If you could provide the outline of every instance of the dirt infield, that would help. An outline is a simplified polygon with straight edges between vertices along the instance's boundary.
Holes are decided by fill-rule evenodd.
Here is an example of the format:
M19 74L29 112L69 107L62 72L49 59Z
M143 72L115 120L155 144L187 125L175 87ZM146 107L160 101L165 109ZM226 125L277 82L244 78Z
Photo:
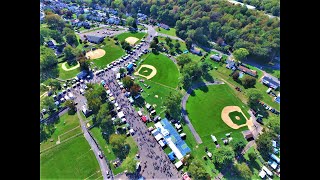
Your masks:
M77 62L77 65L73 67L69 68L66 67L66 63L68 62L66 62L61 65L63 66L61 66L64 71L69 71L79 68L77 67L81 67L80 66L79 62Z
M250 117L249 121L243 113L241 109L237 106L228 106L224 107L221 113L221 117L224 122L230 127L233 129L238 129L242 127L247 126L249 127L253 125L251 118ZM235 111L237 111L242 113L242 114L246 119L246 124L238 125L232 122L231 118L229 117L229 113Z
M87 52L86 55L87 59L94 60L92 59L97 59L104 56L105 54L105 50L101 49L95 49L97 50Z
M139 69L134 73L134 75L138 75L147 79L148 80L154 77L157 73L157 71L155 67L150 65L144 64L142 65L141 65ZM149 74L151 75L145 76L139 73L139 71L144 67L151 69L153 71Z
M138 41L139 41L139 39L135 37L129 37L124 40L127 42L132 46Z

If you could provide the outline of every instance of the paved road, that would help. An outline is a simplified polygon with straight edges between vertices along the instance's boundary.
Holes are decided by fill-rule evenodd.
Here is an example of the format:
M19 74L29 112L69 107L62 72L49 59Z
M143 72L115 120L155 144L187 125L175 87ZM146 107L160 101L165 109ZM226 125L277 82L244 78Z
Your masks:
M88 129L86 128L86 124L82 119L81 114L80 116L80 111L78 108L77 114L79 118L82 130L85 138L88 142L91 148L91 149L94 153L99 164L101 172L102 172L103 179L108 179L107 176L106 172L109 171L111 173L112 173L109 168L106 160L105 157L102 159L99 157L99 153L100 151L97 145L91 136L88 132ZM109 176L111 177L112 180L113 178L113 176Z
M119 105L125 116L127 123L129 123L131 128L136 132L133 137L137 144L139 149L141 170L132 176L133 175L126 175L136 179L141 176L142 176L148 179L180 179L181 175L170 161L168 157L164 152L160 146L155 140L153 136L149 134L148 130L146 126L141 120L137 113L131 105L128 100L121 91L119 84L116 81L116 74L121 66L122 67L129 62L133 62L133 59L138 56L139 52L141 52L149 47L149 43L152 39L155 33L154 29L148 28L148 37L146 37L146 41L141 48L137 50L125 61L119 64L114 67L109 69L101 74L85 81L84 83L80 83L76 88L72 88L71 92L73 93L76 98L74 101L78 103L77 108L80 109L86 104L86 100L84 96L80 94L79 88L84 86L85 83L100 83L101 79L106 81L111 92L115 98L115 100ZM104 178L105 176L104 172L107 168L97 155L98 150L93 140L88 133L85 127L85 124L82 119L80 119L81 125L87 140L94 151L97 158L99 162Z
M193 90L203 86L213 85L220 84L225 84L222 82L217 81L213 83L209 82L203 83L200 83L196 84L189 88L186 94L183 96L182 101L182 113L187 125L195 138L198 144L201 144L202 142L201 138L200 137L194 128L191 122L188 117L186 109L186 105L187 99L188 99L190 95Z

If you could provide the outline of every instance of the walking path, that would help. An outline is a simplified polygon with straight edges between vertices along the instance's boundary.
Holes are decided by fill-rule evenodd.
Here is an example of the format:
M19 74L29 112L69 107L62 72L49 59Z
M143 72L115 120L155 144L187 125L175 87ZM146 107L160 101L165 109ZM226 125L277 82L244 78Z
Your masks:
M200 137L194 128L191 122L188 117L186 110L186 105L187 99L188 99L190 95L193 90L203 86L215 85L220 84L225 84L222 82L217 81L212 83L210 82L200 83L196 84L189 88L187 92L182 99L182 113L186 123L192 133L198 144L201 144L202 142L201 138Z
M64 62L62 65L62 69L65 71L69 71L79 68L77 67L81 67L80 66L79 62L77 62L77 65L70 68L67 68L66 65L67 62Z

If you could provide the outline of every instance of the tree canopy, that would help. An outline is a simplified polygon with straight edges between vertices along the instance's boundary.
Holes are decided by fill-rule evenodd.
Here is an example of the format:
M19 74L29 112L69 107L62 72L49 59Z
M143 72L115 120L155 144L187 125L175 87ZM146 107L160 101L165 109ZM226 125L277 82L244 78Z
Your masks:
M193 160L190 165L188 169L188 171L193 179L205 180L208 179L209 174L206 171L202 163L200 162L202 161L197 160Z
M54 78L58 77L59 72L57 64L58 64L58 62L57 58L52 49L42 46L40 46L40 81L42 82L49 78Z
M240 48L236 50L232 53L235 58L237 61L241 61L245 59L249 54L248 50L244 48Z
M134 156L130 156L126 158L122 163L122 167L123 167L128 171L126 172L132 173L136 172L136 165L138 161L136 160Z
M177 93L174 93L170 92L170 93L166 98L163 104L165 106L166 110L167 113L172 117L178 119L180 119L181 107L181 94Z
M269 152L270 154L273 150L272 143L272 134L269 132L265 132L259 136L256 141L257 147L257 149L260 153L262 157L266 160L269 158Z
M235 158L235 154L233 150L230 146L223 146L219 148L214 149L213 156L214 164L215 162L218 166L227 165L232 162L233 162L234 158Z
M248 166L245 162L240 163L242 164L237 163L235 164L235 168L236 172L238 175L239 176L244 179L247 180L251 179L251 178L253 174L249 167Z

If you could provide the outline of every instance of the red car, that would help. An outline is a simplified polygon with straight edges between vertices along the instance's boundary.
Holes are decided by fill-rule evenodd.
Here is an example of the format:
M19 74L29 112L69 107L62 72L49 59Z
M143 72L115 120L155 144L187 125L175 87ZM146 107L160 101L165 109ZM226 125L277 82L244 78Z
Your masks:
M146 116L142 116L141 119L145 124L147 121L147 120Z

